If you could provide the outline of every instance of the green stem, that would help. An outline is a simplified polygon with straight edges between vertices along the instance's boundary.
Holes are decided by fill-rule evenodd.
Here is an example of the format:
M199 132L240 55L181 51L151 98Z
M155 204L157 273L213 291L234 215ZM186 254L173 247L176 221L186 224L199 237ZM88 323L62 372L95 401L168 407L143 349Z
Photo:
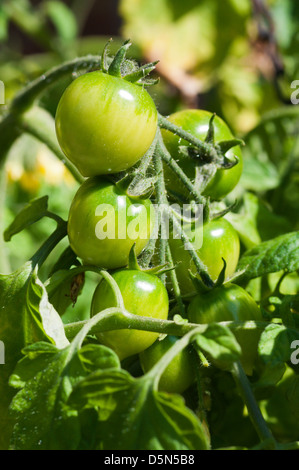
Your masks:
M173 290L173 293L178 306L182 316L185 317L185 306L182 297L175 269L171 270L170 269L169 275L171 282ZM174 266L172 254L170 248L169 243L167 244L166 253L166 258L168 263L171 267Z
M153 158L155 171L157 176L156 187L156 200L158 207L159 212L158 213L159 223L160 229L159 252L159 264L165 265L166 261L166 253L167 247L168 231L167 226L165 222L165 215L167 219L168 217L167 210L165 209L169 207L166 194L166 190L164 180L164 174L162 160L156 153ZM161 279L165 284L166 280L166 275L164 274L161 277Z
M3 275L10 272L10 264L8 258L4 241L3 234L5 229L4 225L5 205L6 200L5 196L6 192L6 172L5 167L2 162L0 165L0 271Z
M181 128L173 124L169 121L163 116L159 114L158 117L158 121L160 128L166 129L190 143L194 146L198 148L205 156L212 160L218 160L218 154L215 148L212 144L204 142L198 139L191 134L185 131Z
M162 334L166 334L178 336L183 336L196 328L200 330L203 333L206 329L208 325L201 325L188 323L182 324L178 324L170 320L163 320L147 317L138 316L127 312L125 316L119 314L117 317L104 319L92 327L91 332L93 334L106 331L124 329L131 329L143 331L148 331ZM90 320L81 321L65 325L65 332L68 339L72 340L85 325ZM118 312L122 311L118 308Z
M119 323L124 314L122 310L118 307L113 307L106 309L93 317L86 322L85 323L80 331L76 335L74 339L71 344L72 351L80 349L85 338L88 333L92 331L93 327L97 325L104 325L108 323L108 325L112 325L116 321Z
M4 164L7 155L12 146L17 139L21 135L21 131L18 127L18 123L16 117L10 114L4 117L0 122L0 165Z
M173 171L183 184L190 193L190 194L198 204L206 204L206 198L201 195L196 189L190 180L181 168L172 157L168 151L166 147L162 138L161 132L160 131L157 146L157 153L169 167Z
M24 112L30 108L41 93L54 83L75 71L89 69L93 67L98 67L100 63L100 56L95 56L89 55L83 57L74 59L54 68L30 83L22 90L17 94L12 103L10 108L10 112L19 114Z
M275 440L264 419L253 394L250 384L246 375L240 363L234 363L232 373L243 400L247 408L250 417L259 437L261 441L269 441L269 447L276 448L276 444Z
M173 225L175 229L180 235L181 239L184 244L185 248L190 254L191 258L194 263L198 273L206 285L211 288L214 287L214 282L210 277L207 271L206 267L199 257L188 237L181 226L181 224L171 210L169 212L170 216L172 220Z
M145 376L153 378L155 388L158 389L158 385L160 378L164 371L171 362L175 357L177 355L191 343L196 335L203 333L203 326L198 325L179 339L163 356L152 368ZM204 329L206 329L205 325Z
M67 223L65 222L58 224L57 228L44 243L31 259L33 268L38 265L40 268L50 254L57 245L67 234Z

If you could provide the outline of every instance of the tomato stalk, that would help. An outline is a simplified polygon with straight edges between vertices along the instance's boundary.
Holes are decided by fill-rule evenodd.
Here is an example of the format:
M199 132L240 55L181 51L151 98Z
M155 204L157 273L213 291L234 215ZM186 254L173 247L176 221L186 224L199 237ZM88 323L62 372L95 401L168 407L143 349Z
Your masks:
M114 330L127 329L132 329L137 330L177 336L183 336L196 328L201 330L202 334L206 329L208 325L201 325L190 323L185 323L179 324L171 320L163 320L135 315L120 308L116 308L117 315L101 319L94 323L90 331L93 334ZM69 323L64 326L65 332L68 339L72 340L77 334L90 320L84 320L79 322Z
M254 426L261 441L266 441L268 444L268 448L273 450L277 448L275 440L263 417L253 394L250 384L246 375L240 362L237 362L233 364L232 374L235 380L243 400L247 408L249 415Z
M4 233L4 226L5 202L6 180L6 174L5 167L2 162L0 165L0 230L1 234ZM0 269L2 273L9 273L10 269L9 262L4 244L4 239L5 238L1 237L0 242Z
M200 192L203 192L208 184L213 178L218 168L226 170L230 169L239 163L237 156L233 161L227 158L225 154L232 148L240 145L244 145L244 141L237 139L231 139L215 143L215 140L213 122L215 118L215 113L210 119L208 132L204 141L201 140L168 120L163 116L158 113L158 123L161 129L168 130L185 141L192 145L187 147L183 146L179 150L187 157L195 160L202 165L197 171L198 175L197 178L200 182Z
M98 67L100 62L100 56L87 55L83 57L74 59L66 62L54 68L31 82L16 95L10 106L9 112L15 114L23 113L31 107L39 96L49 87L67 75L74 73L74 71L89 70L95 67Z
M31 260L33 267L37 266L41 267L42 265L59 242L65 238L67 234L67 223L63 221L57 224L57 228L43 244L37 252L32 256Z
M160 131L158 131L158 139L156 151L169 167L176 173L178 177L186 187L190 193L190 194L198 204L206 204L206 198L200 194L200 193L195 187L187 176L181 168L172 157L168 151L165 145Z
M157 177L156 188L156 201L159 207L158 215L160 228L159 253L159 264L164 265L166 262L167 236L167 229L164 222L164 216L168 214L165 213L165 208L168 203L166 196L165 197L166 192L163 173L163 167L161 159L155 155L154 158L154 165ZM161 280L165 283L166 281L166 277L164 273L161 277Z
M217 161L219 157L217 151L212 143L208 142L203 142L202 140L198 139L189 133L185 131L181 128L175 125L169 121L165 117L158 113L158 121L160 128L168 130L173 133L192 144L192 145L200 150L202 154L212 161Z
M198 325L190 331L183 336L177 341L174 344L161 358L152 368L149 372L147 372L146 376L152 378L155 388L158 389L158 385L161 377L163 373L168 366L173 360L175 356L185 349L195 338L199 334L203 334L203 326Z
M164 215L168 216L166 209L168 206L168 200L166 196L166 190L165 186L163 164L161 159L158 154L154 156L154 166L157 174L156 191L156 197L157 203L161 209L158 214L159 220L158 222L160 227L161 235L159 242L159 262L164 265L167 261L172 268L174 266L171 252L167 238L167 229L165 225ZM172 284L175 297L181 313L184 317L185 310L176 273L173 268L169 273ZM158 135L157 148L162 137ZM163 273L162 278L164 284L166 281L166 277Z

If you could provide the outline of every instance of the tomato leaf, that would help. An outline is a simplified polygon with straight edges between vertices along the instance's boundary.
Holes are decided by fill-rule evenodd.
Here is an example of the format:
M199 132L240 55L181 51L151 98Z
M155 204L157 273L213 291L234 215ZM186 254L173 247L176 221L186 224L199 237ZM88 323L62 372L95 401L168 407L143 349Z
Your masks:
M31 262L28 262L17 271L9 275L0 275L0 338L5 347L5 353L6 363L1 367L0 382L0 392L2 398L0 402L0 422L1 428L7 431L1 434L0 447L4 446L12 423L7 411L13 393L8 384L8 379L21 355L21 351L24 346L36 341L44 340L54 344L58 347L64 347L68 342L64 334L64 330L62 322L57 313L49 303L45 288L37 276L36 272L33 272Z
M299 339L299 331L295 329L287 328L286 326L277 324L271 324L266 327L264 331L262 332L259 344L259 355L263 362L269 364L269 363L273 364L282 363L290 361L292 351L291 346L292 342Z
M293 229L286 218L276 215L262 199L254 194L249 192L244 194L242 204L239 209L238 213L232 212L227 213L225 217L232 224L239 234L240 238L246 249L250 249L254 246L285 233Z
M291 232L262 243L244 253L244 254L240 260L237 270L244 270L244 273L239 277L239 282L245 282L262 276L266 274L278 272L286 270L290 273L299 270L299 232Z
M75 269L64 270L60 270L56 272L46 281L45 286L51 303L56 309L59 314L63 315L68 307L73 304L74 306L77 301L78 297L81 293L85 282L85 276L81 268L73 268Z
M232 363L240 359L241 353L241 349L233 333L225 326L214 323L209 325L204 333L197 335L195 341L198 347L211 357L214 362L220 367L226 369L230 367Z
M42 342L26 348L24 352L28 354L17 366L11 380L11 385L23 387L13 398L10 408L15 420L15 424L12 435L10 448L14 450L45 449L76 449L80 441L80 424L77 417L77 412L71 408L66 406L66 402L75 384L95 369L115 368L119 367L119 361L116 355L109 349L103 346L91 345L82 348L79 352L71 345L61 350L52 348Z
M114 371L105 371L97 371L76 385L68 403L79 409L88 408L96 408L98 415L98 425L94 432L94 440L98 449L121 450L186 450L209 449L209 442L202 425L198 419L185 405L181 396L165 394L155 391L148 379L134 379L125 370ZM115 432L116 428L118 433L115 440Z
M46 196L36 199L30 202L18 213L13 221L8 228L4 231L4 238L6 242L10 241L12 237L28 227L38 221L46 215L48 207L48 196Z

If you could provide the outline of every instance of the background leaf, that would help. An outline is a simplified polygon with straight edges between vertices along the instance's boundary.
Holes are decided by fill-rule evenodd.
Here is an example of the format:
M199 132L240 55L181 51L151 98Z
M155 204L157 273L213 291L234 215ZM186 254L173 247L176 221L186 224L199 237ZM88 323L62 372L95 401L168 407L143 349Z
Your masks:
M77 384L69 400L69 404L78 408L93 408L97 409L99 420L97 429L94 429L94 440L98 449L122 450L200 450L209 448L209 443L202 424L194 414L184 404L182 397L175 395L167 395L154 391L148 379L134 379L125 371L98 371ZM115 436L115 428L119 431L116 440Z
M16 420L11 439L11 449L17 450L60 449L76 449L80 441L80 424L78 420L76 411L66 406L66 402L76 382L80 381L84 376L88 375L90 370L100 367L101 369L119 367L119 362L115 354L109 349L103 346L95 345L82 350L79 355L70 345L64 349L53 351L49 354L42 348L41 355L36 355L37 350L35 345L24 351L35 353L33 360L24 359L20 362L14 373L13 384L23 384L23 388L14 396L10 408ZM95 365L92 360L96 359Z
M260 277L266 274L278 272L285 270L291 273L297 271L299 268L299 232L292 232L262 243L244 253L239 262L238 270L245 270L245 273L241 276L240 281L248 281L248 280Z
M44 196L44 197L36 199L32 201L23 208L18 214L8 228L4 231L4 238L6 242L10 241L12 237L26 228L31 225L38 221L42 218L47 214L48 206L48 196Z

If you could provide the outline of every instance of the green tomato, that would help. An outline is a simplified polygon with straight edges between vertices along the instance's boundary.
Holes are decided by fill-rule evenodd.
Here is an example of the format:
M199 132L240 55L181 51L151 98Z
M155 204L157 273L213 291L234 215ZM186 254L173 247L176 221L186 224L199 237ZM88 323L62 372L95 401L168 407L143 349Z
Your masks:
M56 116L56 130L59 143L66 156L79 170L83 176L93 176L124 171L136 164L147 151L153 142L157 128L157 110L151 97L143 87L126 81L120 78L96 71L82 75L73 82L65 91L58 105Z
M68 234L70 246L78 257L86 264L93 265L108 269L116 269L127 265L130 251L134 243L137 257L147 244L153 229L155 216L152 203L149 199L131 199L117 186L102 177L91 177L81 185L72 202L69 213L68 224Z
M192 349L185 348L178 354L175 357L165 369L159 381L159 390L171 393L176 393L181 394L189 388L195 382L194 357ZM179 338L167 335L163 340L158 340L151 346L140 354L140 362L144 373L148 372L164 355L175 343Z
M188 306L187 315L191 323L206 324L231 321L235 322L262 321L262 314L258 305L245 289L235 284L226 284L211 290L206 293L202 293L195 296ZM257 355L258 344L261 332L259 328L245 329L239 328L234 330L235 336L241 347L242 351L241 361L247 375L251 375Z
M125 307L127 311L135 315L165 320L168 318L169 302L167 290L161 280L155 275L137 270L125 269L115 272L112 276L116 282L123 297ZM104 345L108 346L116 352L121 360L139 353L153 344L159 335L158 333L129 329L113 330L97 334L99 341ZM96 289L92 300L91 311L92 316L107 308L117 306L115 296L111 287L104 278Z
M226 261L226 279L234 274L239 260L240 248L240 243L238 235L236 231L230 223L225 218L217 218L201 226L197 226L194 231L193 226L184 224L183 228L191 241L201 239L201 230L202 232L202 245L196 251L199 257L207 269L208 273L213 281L216 281L224 266L223 259ZM175 238L171 235L169 241L174 263L177 265L176 270L177 277L182 294L189 294L195 290L193 283L189 276L189 269L194 275L197 272L194 263L180 238Z
M232 191L240 180L243 168L243 161L240 147L234 147L226 153L226 157L230 160L234 160L235 156L239 159L239 163L230 169L218 169L215 175L203 192L203 195L209 197L213 200L220 200ZM204 140L207 134L212 113L202 110L187 109L177 112L171 115L167 120L199 139ZM179 150L179 146L191 146L191 144L169 131L163 129L162 134L166 147L173 158L179 165L191 181L194 181L196 172L196 164L195 160L189 157L182 155ZM165 172L166 188L184 197L188 197L189 193L174 172L173 173L165 163L164 168ZM234 137L226 123L220 117L216 116L214 122L215 142L234 139Z

